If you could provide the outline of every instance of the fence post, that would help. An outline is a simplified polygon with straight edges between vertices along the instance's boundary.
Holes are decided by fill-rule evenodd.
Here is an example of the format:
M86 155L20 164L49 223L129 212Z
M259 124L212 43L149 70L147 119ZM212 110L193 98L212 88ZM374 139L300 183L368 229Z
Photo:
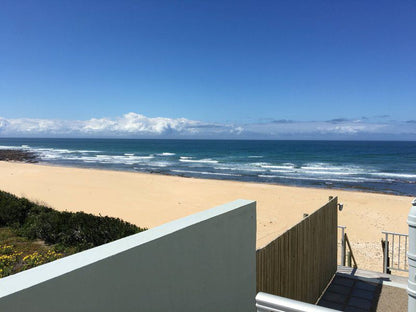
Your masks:
M342 231L341 248L341 265L344 266L345 266L345 260L346 254L345 256L346 251L346 247L345 234L345 229L346 228L342 227Z
M348 262L347 260L347 265L348 267L352 267L351 254L351 253L349 250L347 253L347 258Z
M412 202L412 206L409 213L407 222L409 226L409 243L408 258L409 274L407 291L408 293L408 311L411 312L416 311L416 197Z
M385 238L384 242L383 240L381 241L382 245L383 257L383 273L390 274L391 274L391 270L389 269L390 265L389 241L388 236L389 235L386 231L385 234Z

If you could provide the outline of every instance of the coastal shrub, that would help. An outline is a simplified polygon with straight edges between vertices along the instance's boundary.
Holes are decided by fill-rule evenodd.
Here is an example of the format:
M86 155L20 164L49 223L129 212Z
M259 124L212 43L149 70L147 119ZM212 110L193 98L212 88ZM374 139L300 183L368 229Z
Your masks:
M145 230L134 225L117 218L98 216L81 212L60 212L48 207L37 204L23 198L19 198L11 194L0 191L0 226L12 226L19 235L32 239L40 239L49 244L58 244L65 247L74 247L78 250L83 250L113 241L139 232Z
M0 191L0 226L5 226L18 227L22 225L26 219L28 213L33 207L35 204L24 198L18 198L15 196L6 192Z
M60 212L54 210L50 211L42 211L37 214L29 214L25 223L19 232L23 235L32 239L37 238L41 239L50 244L60 244L64 246L76 246L81 250L104 244L123 237L134 234L143 230L134 225L115 218L96 216L81 212L72 213L70 212Z

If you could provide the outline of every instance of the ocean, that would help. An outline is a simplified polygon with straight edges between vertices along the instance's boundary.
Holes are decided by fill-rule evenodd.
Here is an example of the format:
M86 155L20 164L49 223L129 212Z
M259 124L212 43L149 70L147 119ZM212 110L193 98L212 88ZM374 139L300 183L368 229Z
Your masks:
M270 141L236 140L190 140L130 139L76 139L0 138L0 149L21 149L33 152L39 157L40 162L63 166L106 169L138 172L155 173L178 176L256 182L286 185L357 190L400 195L416 195L416 142L376 141Z

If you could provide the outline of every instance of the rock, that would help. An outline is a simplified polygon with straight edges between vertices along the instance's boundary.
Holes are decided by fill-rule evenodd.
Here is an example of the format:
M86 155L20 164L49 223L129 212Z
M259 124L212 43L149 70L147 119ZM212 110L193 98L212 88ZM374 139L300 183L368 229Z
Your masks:
M2 149L4 150L0 150L0 161L18 161L23 162L34 163L38 162L38 158L35 153L27 151L22 150Z

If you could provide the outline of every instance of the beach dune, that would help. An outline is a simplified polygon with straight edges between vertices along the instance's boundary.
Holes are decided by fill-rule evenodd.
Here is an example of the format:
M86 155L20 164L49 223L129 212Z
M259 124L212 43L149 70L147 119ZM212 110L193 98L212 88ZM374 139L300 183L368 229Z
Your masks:
M345 225L360 268L381 271L382 265L381 244L382 230L407 233L406 219L411 203L412 197L327 189L282 186L267 184L188 178L173 176L102 170L61 167L47 165L10 162L0 162L0 189L21 196L46 204L58 210L78 211L118 217L142 227L154 227L181 217L238 199L248 199L257 201L257 247L260 248L301 220L304 213L311 213L327 202L329 196L338 196L340 202L344 204L344 209L339 214L339 225Z

